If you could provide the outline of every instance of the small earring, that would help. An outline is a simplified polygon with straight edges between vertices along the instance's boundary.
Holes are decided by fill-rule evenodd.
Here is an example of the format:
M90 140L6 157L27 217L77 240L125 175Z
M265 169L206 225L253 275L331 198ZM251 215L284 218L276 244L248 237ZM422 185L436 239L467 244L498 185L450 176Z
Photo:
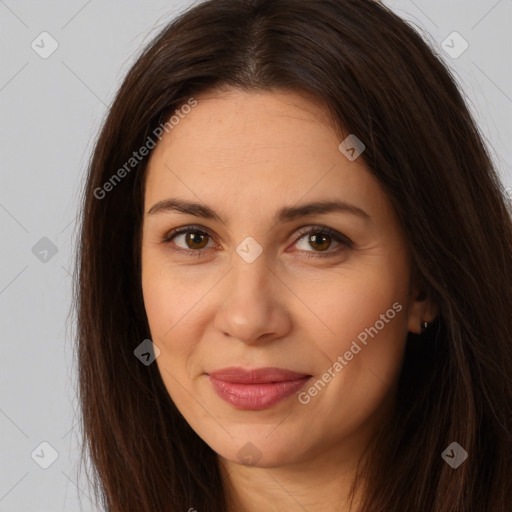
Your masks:
M432 324L426 321L423 321L421 324L421 326L424 331L430 328Z

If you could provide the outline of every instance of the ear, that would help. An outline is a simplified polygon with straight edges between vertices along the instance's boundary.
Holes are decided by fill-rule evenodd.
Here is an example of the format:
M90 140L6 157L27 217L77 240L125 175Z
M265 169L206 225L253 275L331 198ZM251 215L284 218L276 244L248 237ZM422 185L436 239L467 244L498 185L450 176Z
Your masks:
M431 323L434 321L438 313L438 308L429 297L426 291L424 285L416 285L411 287L411 292L409 298L409 304L408 331L417 334L421 334L423 330L421 326L424 321Z

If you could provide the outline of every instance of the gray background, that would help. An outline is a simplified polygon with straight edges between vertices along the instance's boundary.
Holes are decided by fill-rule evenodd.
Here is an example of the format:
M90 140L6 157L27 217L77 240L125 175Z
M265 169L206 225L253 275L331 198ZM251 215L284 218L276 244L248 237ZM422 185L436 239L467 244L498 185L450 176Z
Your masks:
M2 236L0 278L1 373L0 418L0 512L79 510L79 495L83 511L94 510L84 478L77 475L79 432L76 426L76 401L72 327L67 319L70 306L75 225L80 191L93 142L115 92L138 52L172 17L192 2L155 0L121 2L89 0L39 2L18 0L0 0L1 64L0 68L1 150L0 224ZM390 0L383 3L421 29L453 69L491 151L506 186L512 196L512 81L511 54L512 0L463 0L451 1ZM455 59L443 50L443 42L455 30L469 43L469 48ZM40 34L46 30L58 44L58 49L45 60L30 46L34 40L39 52L51 50L51 40ZM48 442L59 455L46 470L39 466L52 462L52 451L41 442ZM449 38L447 44L458 48L459 43Z

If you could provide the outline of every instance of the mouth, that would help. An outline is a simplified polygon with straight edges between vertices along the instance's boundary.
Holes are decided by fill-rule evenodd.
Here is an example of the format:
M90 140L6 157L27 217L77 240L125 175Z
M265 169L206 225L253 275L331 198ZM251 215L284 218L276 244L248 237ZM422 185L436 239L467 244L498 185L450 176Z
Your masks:
M300 390L312 376L311 375L274 367L250 369L245 369L237 367L230 367L208 373L209 380L219 397L236 408L250 410L259 410L268 408L280 402Z

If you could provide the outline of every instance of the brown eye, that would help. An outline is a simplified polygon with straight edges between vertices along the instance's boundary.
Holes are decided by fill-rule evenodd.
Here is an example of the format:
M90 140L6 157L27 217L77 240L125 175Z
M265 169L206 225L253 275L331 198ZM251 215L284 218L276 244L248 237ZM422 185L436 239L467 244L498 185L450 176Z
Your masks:
M299 236L295 244L300 252L306 253L310 257L321 257L336 256L345 250L353 248L352 242L344 235L330 228L320 226L299 231ZM334 248L332 247L334 243Z
M208 241L209 236L207 234L200 232L189 232L185 234L185 242L188 247L186 248L195 249L201 249L205 247Z
M308 243L315 249L322 251L327 250L331 244L331 238L329 235L321 234L313 234L309 236Z
M209 234L203 231L189 227L179 230L173 230L166 236L162 242L166 244L172 242L180 249L184 251L198 251L205 249L211 237Z

